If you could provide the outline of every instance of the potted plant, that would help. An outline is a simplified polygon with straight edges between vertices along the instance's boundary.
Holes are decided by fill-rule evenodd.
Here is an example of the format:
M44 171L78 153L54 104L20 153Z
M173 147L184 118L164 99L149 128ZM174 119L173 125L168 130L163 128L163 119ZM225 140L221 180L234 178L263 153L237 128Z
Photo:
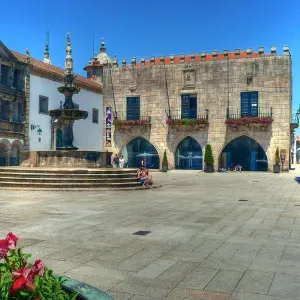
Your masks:
M212 152L212 148L210 144L207 144L205 148L205 154L204 158L205 166L205 172L211 173L214 172L214 168L213 163L214 165L214 160Z
M167 172L168 170L168 161L166 151L165 149L162 162L162 170L163 172Z
M276 173L280 173L280 158L278 146L275 153L275 164L273 166L273 172Z
M62 277L54 276L52 271L45 266L41 260L37 260L33 263L29 263L30 254L24 254L22 246L21 248L17 247L18 238L11 232L7 234L5 239L0 240L0 300L46 300L50 299L73 300L85 299L114 300L110 296L103 292L84 283L72 280L66 277Z

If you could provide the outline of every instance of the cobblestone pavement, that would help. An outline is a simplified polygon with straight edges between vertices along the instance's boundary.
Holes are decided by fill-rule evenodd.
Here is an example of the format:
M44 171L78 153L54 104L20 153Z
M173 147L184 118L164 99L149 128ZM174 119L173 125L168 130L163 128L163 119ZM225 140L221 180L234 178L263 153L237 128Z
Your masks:
M300 300L300 185L295 179L297 172L286 174L256 173L224 173L206 174L189 171L172 171L167 173L153 173L155 181L165 184L162 188L141 191L81 192L42 192L0 191L0 236L4 236L8 231L12 231L19 236L27 251L33 253L33 259L40 258L58 274L63 274L97 287L105 291L117 300L177 300L181 299L234 300ZM132 234L138 231L152 231L148 235L142 236Z

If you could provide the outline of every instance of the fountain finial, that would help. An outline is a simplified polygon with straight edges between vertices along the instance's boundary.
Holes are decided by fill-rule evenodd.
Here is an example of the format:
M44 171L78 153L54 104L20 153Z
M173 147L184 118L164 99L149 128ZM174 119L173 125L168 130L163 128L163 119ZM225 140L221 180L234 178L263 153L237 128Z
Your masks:
M67 42L66 53L65 64L65 68L66 72L71 73L73 73L73 62L72 55L71 40L70 33L67 33Z

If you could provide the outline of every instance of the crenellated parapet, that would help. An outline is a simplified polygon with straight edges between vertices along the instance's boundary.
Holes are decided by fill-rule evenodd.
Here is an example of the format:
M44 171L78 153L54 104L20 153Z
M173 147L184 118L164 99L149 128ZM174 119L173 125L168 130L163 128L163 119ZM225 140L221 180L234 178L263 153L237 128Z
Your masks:
M277 53L277 48L274 46L272 46L269 53L265 53L265 47L259 47L257 51L253 51L252 48L248 48L245 50L236 49L230 53L226 48L222 53L215 50L210 53L203 51L199 53L192 52L191 54L187 55L183 53L177 56L173 54L169 55L169 57L162 56L158 57L151 56L148 60L144 57L141 57L140 62L137 61L136 57L131 58L130 62L128 63L127 59L123 58L122 61L122 67L131 66L141 67L148 66L164 65L175 64L180 64L193 62L212 61L233 60L240 59L255 58L277 56L282 56ZM290 56L290 52L288 47L284 45L283 50L283 56ZM106 66L111 65L107 60ZM113 64L115 67L119 65L113 62Z

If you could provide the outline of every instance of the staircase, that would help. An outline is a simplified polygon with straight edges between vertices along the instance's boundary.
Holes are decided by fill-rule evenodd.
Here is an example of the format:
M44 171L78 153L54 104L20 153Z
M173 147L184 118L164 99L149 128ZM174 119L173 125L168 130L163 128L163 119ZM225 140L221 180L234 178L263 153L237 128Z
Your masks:
M33 190L43 190L76 191L81 190L126 189L134 189L142 187L137 178L135 169L117 169L113 168L101 169L66 169L44 168L32 168L10 167L0 167L0 189Z

